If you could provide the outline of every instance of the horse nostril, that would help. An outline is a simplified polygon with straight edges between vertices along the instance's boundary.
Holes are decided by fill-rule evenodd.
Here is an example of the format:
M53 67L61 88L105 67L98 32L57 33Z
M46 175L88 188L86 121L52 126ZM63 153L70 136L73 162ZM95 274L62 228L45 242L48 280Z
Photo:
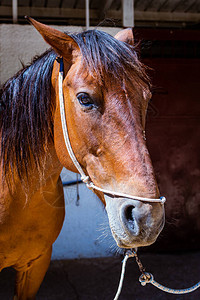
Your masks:
M128 206L125 210L125 217L127 221L132 223L134 221L133 212L133 211L135 207L131 205L132 206Z
M137 236L139 233L139 228L138 223L134 215L135 215L135 206L133 205L128 205L124 207L122 215L122 221L128 230L133 236Z

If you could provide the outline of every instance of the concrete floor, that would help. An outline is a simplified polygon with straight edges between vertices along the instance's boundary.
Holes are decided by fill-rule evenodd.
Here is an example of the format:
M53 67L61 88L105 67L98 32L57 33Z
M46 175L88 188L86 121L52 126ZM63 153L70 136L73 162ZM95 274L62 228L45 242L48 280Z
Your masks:
M37 300L112 300L117 290L121 269L121 263L122 257L118 257L112 258L70 260L58 261L52 261L49 269L38 293ZM142 254L140 257L147 271L153 273L155 279L166 286L176 288L187 288L200 280L200 252L192 252L194 253L176 254ZM184 295L171 295L158 290L150 284L143 288L138 281L140 275L134 258L128 260L123 288L119 300L182 300L200 300L200 289L190 294ZM0 274L0 300L7 300L12 299L12 293L14 285L14 280L15 272L11 269L4 269Z

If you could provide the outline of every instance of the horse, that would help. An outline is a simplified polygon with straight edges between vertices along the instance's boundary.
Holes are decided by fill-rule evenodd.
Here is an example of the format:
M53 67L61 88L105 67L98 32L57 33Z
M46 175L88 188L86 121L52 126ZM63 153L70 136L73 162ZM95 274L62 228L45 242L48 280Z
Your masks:
M58 236L65 216L63 190L60 175L63 166L72 172L78 172L73 160L66 148L61 119L59 77L62 58L63 77L62 88L68 137L77 161L85 175L93 184L93 190L105 206L108 214L111 231L118 246L123 249L150 245L155 242L164 225L164 207L160 201L151 202L151 199L156 199L160 196L144 135L146 110L151 97L150 82L145 65L141 64L135 49L132 29L123 29L114 37L95 29L76 34L65 34L31 18L27 19L34 26L51 48L40 56L35 58L30 65L26 66L4 84L1 90L0 111L1 170L0 191L0 271L6 267L13 267L16 271L14 300L34 300L51 260L52 245Z

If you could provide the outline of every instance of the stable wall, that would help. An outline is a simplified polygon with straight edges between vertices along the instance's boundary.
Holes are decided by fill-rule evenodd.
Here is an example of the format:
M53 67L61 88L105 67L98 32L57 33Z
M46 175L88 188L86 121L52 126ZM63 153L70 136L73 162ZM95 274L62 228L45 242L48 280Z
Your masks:
M104 257L112 255L113 251L117 247L111 233L106 212L103 205L96 195L85 186L85 184L80 184L68 187L64 187L66 213L64 225L60 234L53 246L53 259L93 257ZM77 179L77 175L63 168L61 175L63 182L76 181ZM77 201L77 194L81 196Z

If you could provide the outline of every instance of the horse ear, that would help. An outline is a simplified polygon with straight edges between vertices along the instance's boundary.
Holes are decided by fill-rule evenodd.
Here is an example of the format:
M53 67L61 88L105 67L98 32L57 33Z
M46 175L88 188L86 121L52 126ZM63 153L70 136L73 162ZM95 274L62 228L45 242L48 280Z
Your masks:
M122 30L118 32L115 36L116 39L120 41L125 42L133 46L134 44L134 39L133 32L132 28L129 28Z
M74 50L79 49L79 48L76 42L70 36L55 29L49 26L43 24L37 21L32 18L26 16L25 18L35 27L42 36L47 43L60 55L66 58L67 58L71 57L73 49Z

